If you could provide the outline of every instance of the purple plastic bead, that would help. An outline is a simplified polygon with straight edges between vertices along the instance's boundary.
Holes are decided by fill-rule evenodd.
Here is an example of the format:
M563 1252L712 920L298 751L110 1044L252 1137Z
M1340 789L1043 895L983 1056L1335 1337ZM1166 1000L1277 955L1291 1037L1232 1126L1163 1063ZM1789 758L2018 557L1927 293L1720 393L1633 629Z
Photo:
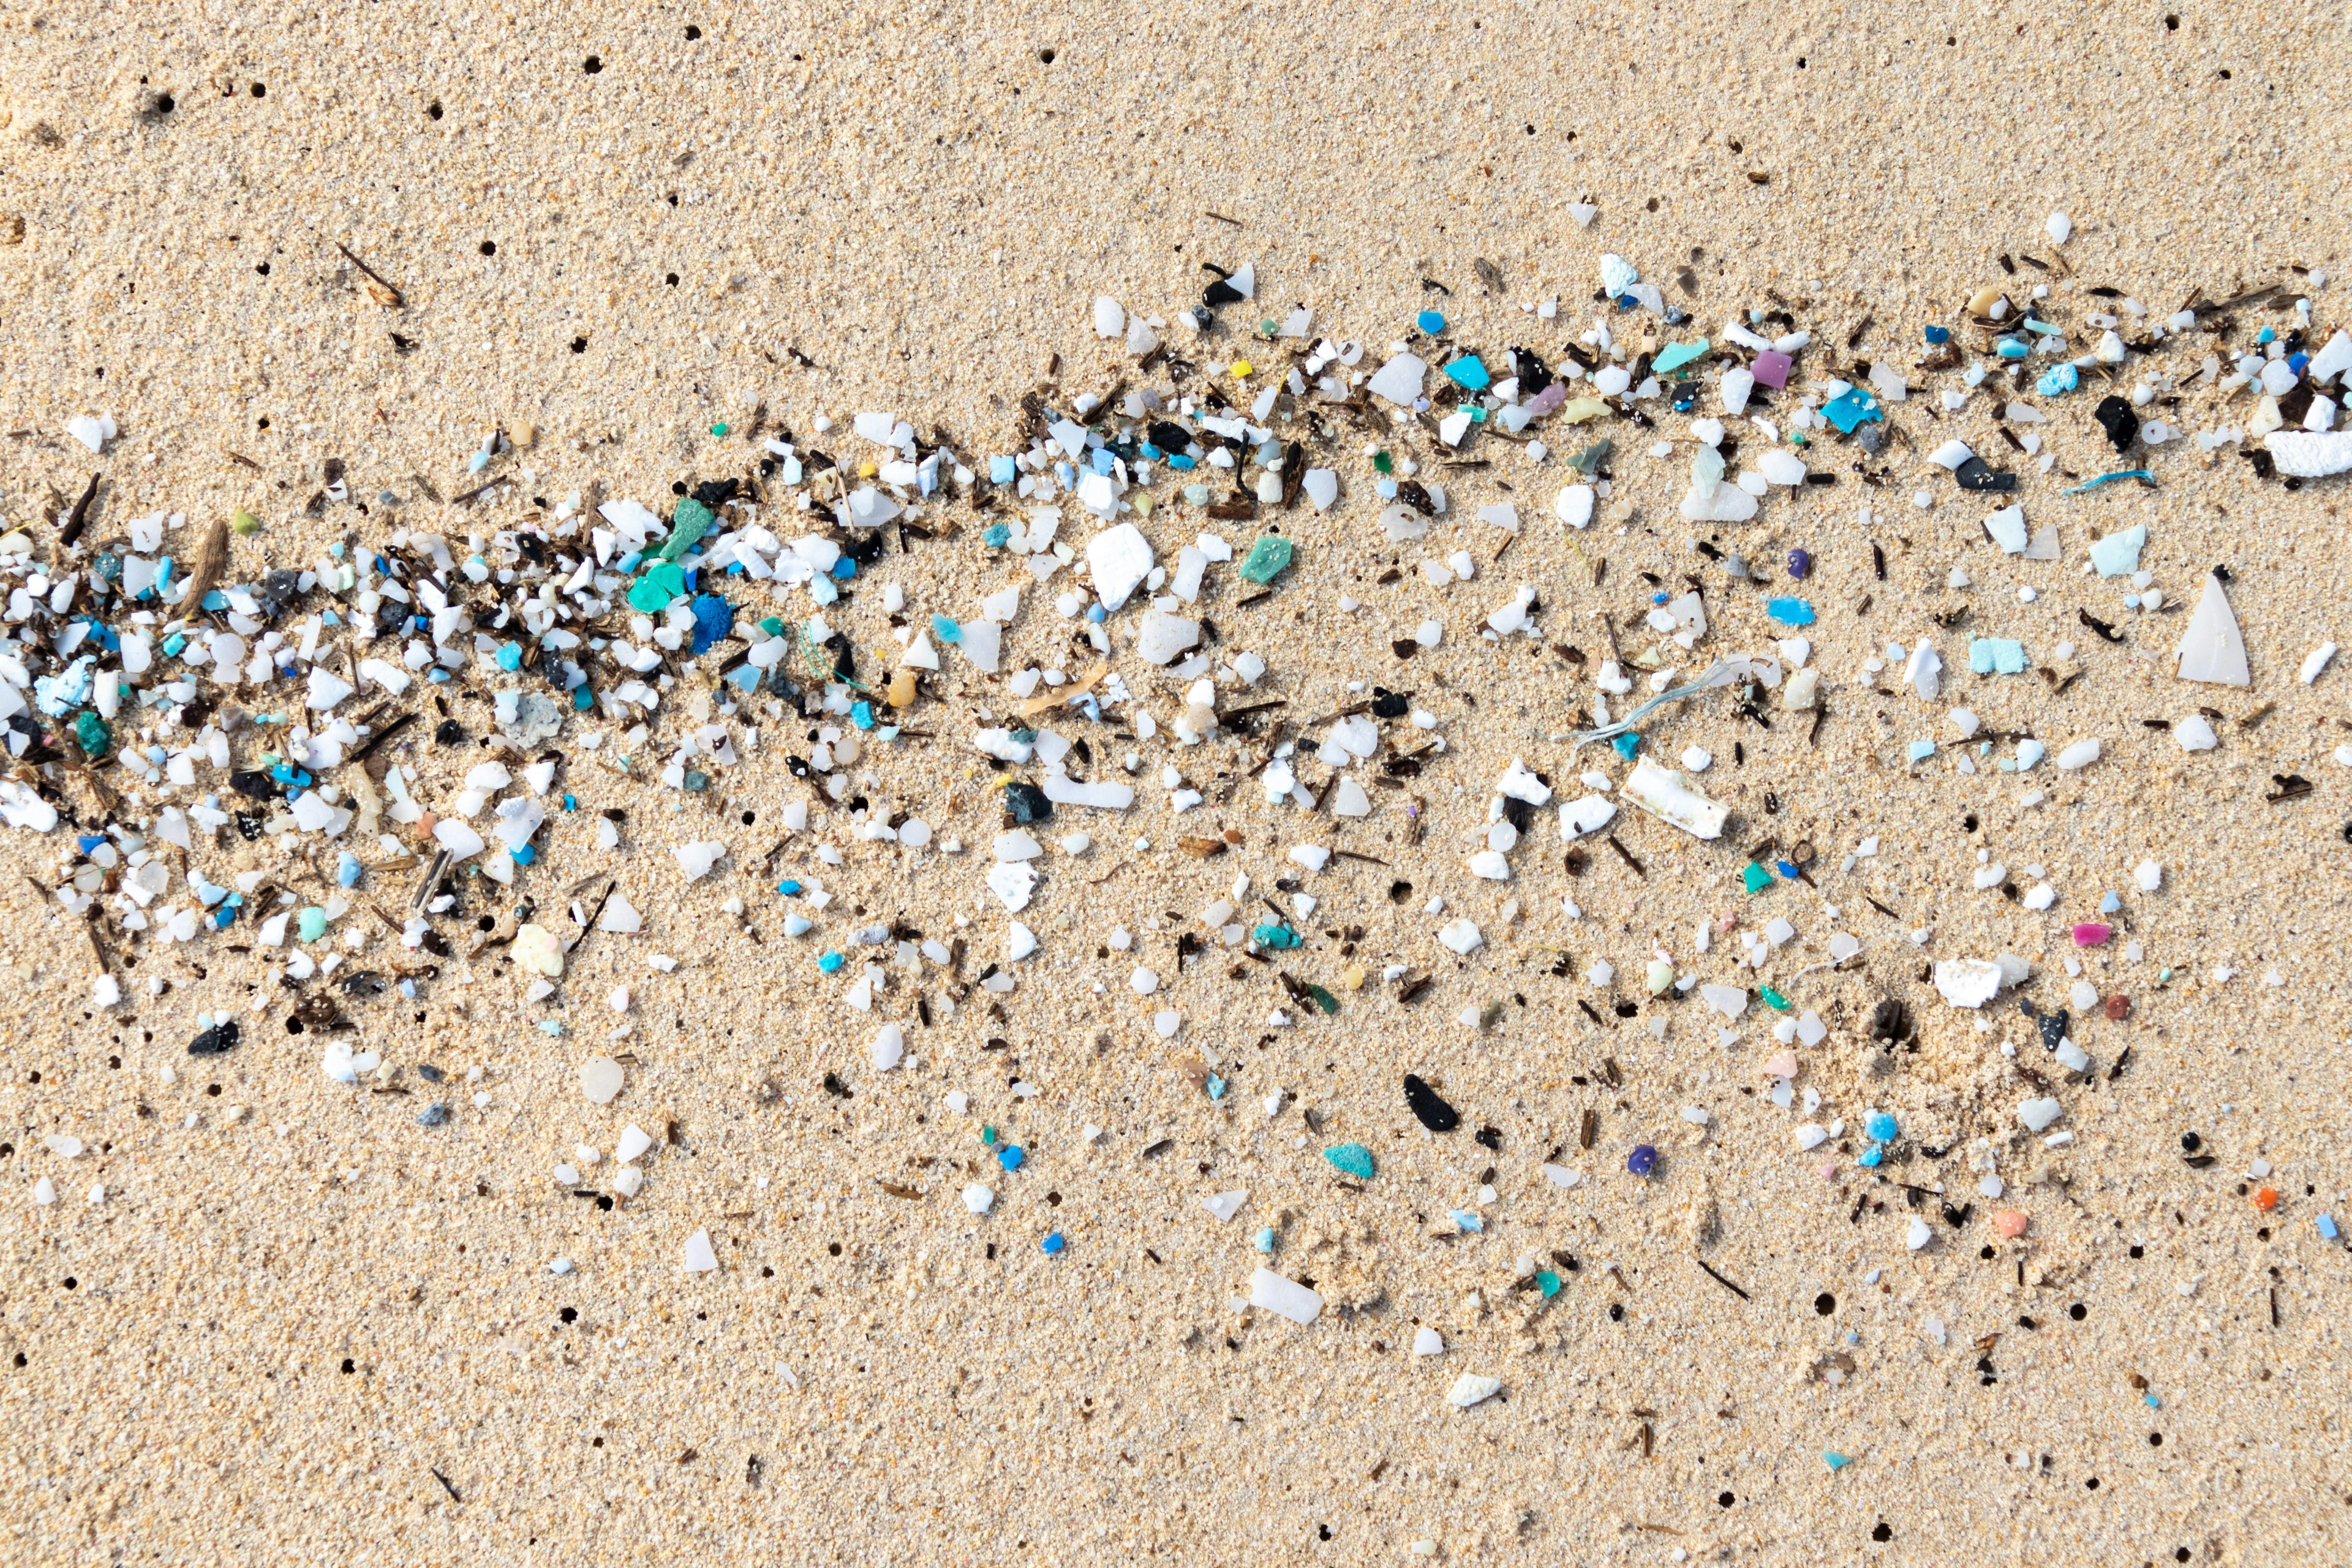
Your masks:
M1792 578L1801 580L1809 575L1811 564L1811 558L1807 551L1801 549L1792 549L1789 553L1789 571Z

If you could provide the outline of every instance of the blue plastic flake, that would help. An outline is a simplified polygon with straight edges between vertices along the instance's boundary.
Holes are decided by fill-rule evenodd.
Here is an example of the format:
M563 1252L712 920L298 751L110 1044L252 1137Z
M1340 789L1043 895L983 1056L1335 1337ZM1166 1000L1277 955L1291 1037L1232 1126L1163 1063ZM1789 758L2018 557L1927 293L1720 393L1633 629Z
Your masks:
M819 967L823 973L829 974L838 972L845 963L845 956L837 951L828 951L820 957Z
M2029 317L2022 320L2020 324L2022 330L2039 336L2053 337L2063 337L2063 330L2049 322L2036 318Z
M311 775L288 763L280 762L269 767L268 775L275 782L294 788L307 787L313 783Z
M1008 1145L997 1153L1001 1166L1007 1172L1016 1171L1025 1160L1025 1153L1023 1148L1017 1145Z
M2043 396L2055 396L2075 390L2079 384L2079 371L2071 362L2063 362L2048 369L2036 382L2036 390Z
M1898 1136L1899 1127L1897 1120L1893 1114L1883 1111L1873 1111L1866 1115L1864 1121L1864 1131L1866 1137L1875 1142L1885 1142L1894 1141Z
M1638 732L1628 731L1615 736L1612 742L1612 748L1623 760L1632 761L1635 757L1640 741Z
M1017 479L1017 468L1015 459L1009 456L995 456L989 459L989 478L993 484L1014 484Z
M1969 664L1972 674L2000 673L2006 674L2022 673L2026 668L2026 660L2021 640L2001 638L1976 638L1971 640L1969 650Z
M1473 1211L1456 1209L1449 1211L1449 1216L1462 1232L1475 1234L1483 1233L1484 1226L1482 1218Z
M1066 1242L1061 1232L1049 1233L1041 1243L1042 1250L1048 1256L1057 1255L1066 1249Z
M960 626L950 617L935 614L931 618L931 629L934 636L943 642L950 644L960 643L962 637Z
M1950 331L1948 328L1939 325L1931 324L1925 327L1925 342L1931 345L1938 345L1948 342L1950 338Z
M871 702L860 700L852 705L851 715L854 725L860 730L870 730L874 728L875 722Z
M1450 363L1444 367L1444 374L1464 389L1475 392L1485 389L1492 379L1489 371L1475 355L1468 355Z
M1415 326L1423 333L1433 336L1443 332L1446 327L1445 318L1435 310L1422 310L1415 319Z
M521 666L522 651L518 642L509 641L500 647L496 655L496 662L500 669L509 671L518 670Z
M2315 1224L2322 1237L2332 1241L2337 1239L2339 1232L2336 1223L2329 1214L2322 1213L2316 1216Z
M1856 385L1823 405L1822 412L1841 432L1851 435L1861 423L1883 420L1884 416L1876 396Z
M1657 1152L1654 1147L1647 1144L1635 1145L1627 1161L1627 1170L1634 1175L1646 1178L1654 1172L1657 1160Z
M1092 451L1089 460L1093 472L1097 475L1109 475L1112 471L1114 456L1107 447L1097 447Z
M552 1037L562 1037L567 1030L562 1020L551 1018L541 1021L539 1026L543 1033Z
M2147 1406L2152 1409L2161 1409L2161 1403L2159 1397L2151 1391L2144 1395L2144 1402Z
M1935 742L1925 740L1910 742L1906 749L1909 761L1915 764L1925 761L1936 754L1937 747Z
M79 852L86 856L106 841L105 835L101 834L79 835L76 839Z
M1776 597L1768 601L1767 613L1771 620L1791 626L1801 626L1812 624L1816 618L1813 607L1809 601L1790 597Z
M991 525L983 531L982 542L988 548L1003 548L1010 540L1010 527L1003 522Z
M186 645L186 638L180 634L174 633L166 638L163 645L163 650L167 657L177 657Z

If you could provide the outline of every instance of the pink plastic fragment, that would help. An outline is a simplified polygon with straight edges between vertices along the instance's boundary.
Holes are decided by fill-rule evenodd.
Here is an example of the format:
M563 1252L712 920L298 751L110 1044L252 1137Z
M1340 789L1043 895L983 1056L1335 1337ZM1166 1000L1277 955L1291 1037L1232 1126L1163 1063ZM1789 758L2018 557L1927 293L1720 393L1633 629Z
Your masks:
M1750 368L1757 382L1776 389L1784 387L1793 362L1790 355L1780 352L1768 350L1758 353Z
M1553 381L1529 401L1528 407L1531 416L1541 416L1563 405L1568 398L1566 385L1561 383Z
M2079 947L2094 947L2106 943L2112 933L2112 927L2103 922L2085 922L2075 924L2073 928L2073 934L2075 944Z
M1762 1069L1766 1076L1776 1079L1791 1079L1797 1075L1799 1068L1798 1060L1792 1052L1783 1051L1775 1055L1764 1063Z

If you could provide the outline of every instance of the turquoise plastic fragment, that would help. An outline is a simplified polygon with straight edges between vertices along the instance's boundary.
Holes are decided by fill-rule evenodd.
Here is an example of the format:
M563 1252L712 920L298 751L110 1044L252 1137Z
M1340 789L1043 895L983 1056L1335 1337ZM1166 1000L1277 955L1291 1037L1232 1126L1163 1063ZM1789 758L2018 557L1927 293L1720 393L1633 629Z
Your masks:
M1807 600L1787 597L1778 597L1768 601L1767 608L1768 616L1774 621L1791 626L1801 626L1812 624L1816 617L1813 606Z
M1302 944L1302 939L1298 932L1286 925L1269 922L1259 924L1253 928L1252 938L1262 948L1286 950L1297 948Z
M1630 761L1634 760L1641 737L1637 732L1629 731L1616 736L1612 741L1612 747L1622 758Z
M1371 1180L1376 1173L1376 1162L1368 1147L1359 1142L1350 1142L1326 1149L1324 1156L1329 1163L1344 1173L1364 1180Z
M1825 1463L1833 1474L1853 1462L1849 1457L1835 1451L1825 1451L1822 1456Z
M1477 391L1485 389L1491 381L1491 374L1476 355L1466 355L1445 365L1444 369L1446 375L1465 390Z
M2095 489L2112 482L2126 479L2135 479L2153 484L2155 479L2152 470L2142 468L2135 468L2101 474L2081 484L2064 489L2061 493L2071 495Z
M1824 405L1822 412L1841 432L1851 435L1861 423L1883 420L1884 416L1877 397L1859 386L1851 388Z
M1669 344L1653 359L1652 371L1661 374L1669 373L1696 359L1709 351L1711 345L1708 340L1703 338L1693 343Z
M2021 640L1996 638L1975 638L1970 642L1969 661L1971 672L1977 674L1997 673L2007 674L2022 673L2026 668L2026 659Z
M962 637L961 627L951 618L935 614L931 618L931 631L942 642L951 644L961 643Z
M667 609L671 600L686 592L684 570L672 563L663 561L648 565L629 590L626 598L631 607L647 615L658 614Z
M1936 754L1937 749L1936 743L1932 741L1921 740L1910 742L1906 749L1909 761L1915 764L1925 761Z
M2036 391L2045 396L2055 396L2075 390L2079 384L2079 371L2070 361L2051 366L2036 382Z
M1240 574L1252 583L1265 586L1291 563L1295 547L1290 541L1275 535L1265 535L1255 541L1240 568Z

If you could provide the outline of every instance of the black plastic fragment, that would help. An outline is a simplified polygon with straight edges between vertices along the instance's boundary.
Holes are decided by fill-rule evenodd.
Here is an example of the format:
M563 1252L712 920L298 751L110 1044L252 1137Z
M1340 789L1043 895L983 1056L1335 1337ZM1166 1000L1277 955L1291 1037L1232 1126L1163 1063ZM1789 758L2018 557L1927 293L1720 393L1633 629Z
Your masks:
M1407 1106L1425 1128L1435 1132L1446 1132L1457 1129L1461 1123L1460 1113L1417 1075L1406 1074L1402 1082Z
M241 1026L235 1018L223 1021L201 1032L190 1042L189 1054L193 1057L212 1057L224 1055L241 1041Z
M1053 815L1053 804L1035 784L1015 780L1003 790L1003 810L1016 825L1028 825L1049 820Z
M2105 433L2116 451L2119 454L2126 453L2139 435L2139 421L2128 400L2122 396L2111 395L2100 400L2094 410L2094 417Z
M1978 493L2013 492L2019 489L2019 481L2013 473L1993 470L1980 457L1971 456L1955 470L1955 479L1962 489Z

